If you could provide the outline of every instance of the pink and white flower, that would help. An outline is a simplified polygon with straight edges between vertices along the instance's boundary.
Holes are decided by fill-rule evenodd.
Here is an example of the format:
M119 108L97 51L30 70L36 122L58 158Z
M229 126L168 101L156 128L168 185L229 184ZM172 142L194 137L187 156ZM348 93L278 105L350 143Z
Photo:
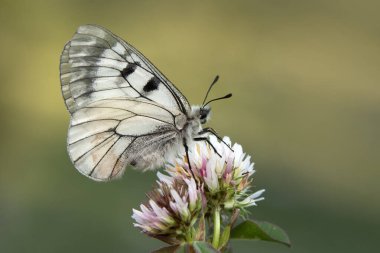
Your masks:
M194 178L186 179L176 178L178 179L169 180L163 175L158 182L158 187L156 188L148 194L149 200L147 204L140 205L140 210L133 209L133 213L132 217L135 221L134 226L140 228L145 233L151 236L172 244L183 242L189 239L192 225L196 222L201 206L200 194L197 190Z
M223 205L226 209L243 208L256 205L256 202L263 200L262 193L266 190L260 190L253 193L250 192L252 180L252 176L255 172L254 165L251 161L251 157L243 152L241 145L236 143L232 145L229 137L224 137L222 141L218 141L216 137L212 135L209 138L211 145L204 142L196 142L190 149L189 157L192 171L195 176L196 180L200 184L202 192L206 195L206 199L210 205ZM160 173L158 175L160 179L170 182L175 178L192 178L185 154L168 164L166 171L167 175Z
M194 225L198 224L200 217L205 217L215 210L244 210L250 206L255 206L257 202L263 200L262 194L264 190L251 192L252 176L255 172L251 158L243 152L241 145L235 143L232 146L229 137L224 137L222 141L218 141L214 135L209 137L210 144L203 142L196 142L190 147L189 158L191 166L191 172L185 153L167 164L164 173L158 172L157 187L148 194L149 199L148 203L140 206L140 210L133 209L132 218L136 221L134 225L150 236L155 237L171 244L176 244L186 241L194 241L195 232Z

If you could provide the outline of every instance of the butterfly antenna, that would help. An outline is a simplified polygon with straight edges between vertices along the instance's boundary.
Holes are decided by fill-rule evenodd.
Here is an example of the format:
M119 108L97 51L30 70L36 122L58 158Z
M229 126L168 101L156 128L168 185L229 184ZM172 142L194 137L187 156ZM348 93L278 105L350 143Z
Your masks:
M225 96L213 99L209 101L205 104L202 106L204 107L208 104L214 101L225 99L232 97L232 93L230 93L226 95Z
M219 79L219 75L217 75L214 79L210 86L209 87L205 97L202 103L203 107L206 106L204 105L209 93L213 86L218 80Z

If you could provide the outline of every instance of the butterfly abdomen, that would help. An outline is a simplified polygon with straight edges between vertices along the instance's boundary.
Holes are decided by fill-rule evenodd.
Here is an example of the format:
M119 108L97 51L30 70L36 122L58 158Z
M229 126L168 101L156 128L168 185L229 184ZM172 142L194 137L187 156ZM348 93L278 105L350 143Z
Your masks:
M181 149L182 145L182 141L179 136L173 134L172 136L168 135L164 141L160 136L160 140L155 143L152 143L145 148L137 155L131 159L130 165L137 169L145 171L149 170L153 170L162 167L166 162L171 160L176 157Z

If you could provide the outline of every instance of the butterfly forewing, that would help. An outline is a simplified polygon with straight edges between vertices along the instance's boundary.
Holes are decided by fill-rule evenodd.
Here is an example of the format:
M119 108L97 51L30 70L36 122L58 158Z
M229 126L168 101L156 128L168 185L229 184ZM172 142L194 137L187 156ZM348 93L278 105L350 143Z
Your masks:
M186 114L190 111L190 106L187 100L173 84L164 77L165 76L139 52L133 47L104 28L92 25L86 25L78 28L77 33L73 36L72 40L67 43L61 57L61 76L62 90L67 107L71 113L87 104L101 99L125 96L131 98L142 98L148 101L152 101L167 107L174 108Z

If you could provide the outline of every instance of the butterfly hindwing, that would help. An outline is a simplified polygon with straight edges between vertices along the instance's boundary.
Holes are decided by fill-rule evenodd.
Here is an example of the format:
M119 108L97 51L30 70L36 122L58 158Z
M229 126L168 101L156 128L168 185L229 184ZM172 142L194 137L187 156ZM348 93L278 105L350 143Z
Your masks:
M118 97L140 98L157 103L163 106L176 109L186 114L190 111L190 106L187 100L173 84L147 59L143 55L130 45L104 28L93 25L85 25L78 28L77 32L73 37L66 45L62 54L60 67L61 75L62 91L68 110L72 113L88 104L102 99Z
M121 175L127 164L138 164L145 165L146 161L141 161L144 157L144 155L154 151L170 142L175 142L178 137L178 131L185 123L185 116L179 111L166 109L157 104L140 100L120 98L104 99L89 104L75 111L72 115L68 136L68 152L76 168L83 174L95 180L105 181Z

